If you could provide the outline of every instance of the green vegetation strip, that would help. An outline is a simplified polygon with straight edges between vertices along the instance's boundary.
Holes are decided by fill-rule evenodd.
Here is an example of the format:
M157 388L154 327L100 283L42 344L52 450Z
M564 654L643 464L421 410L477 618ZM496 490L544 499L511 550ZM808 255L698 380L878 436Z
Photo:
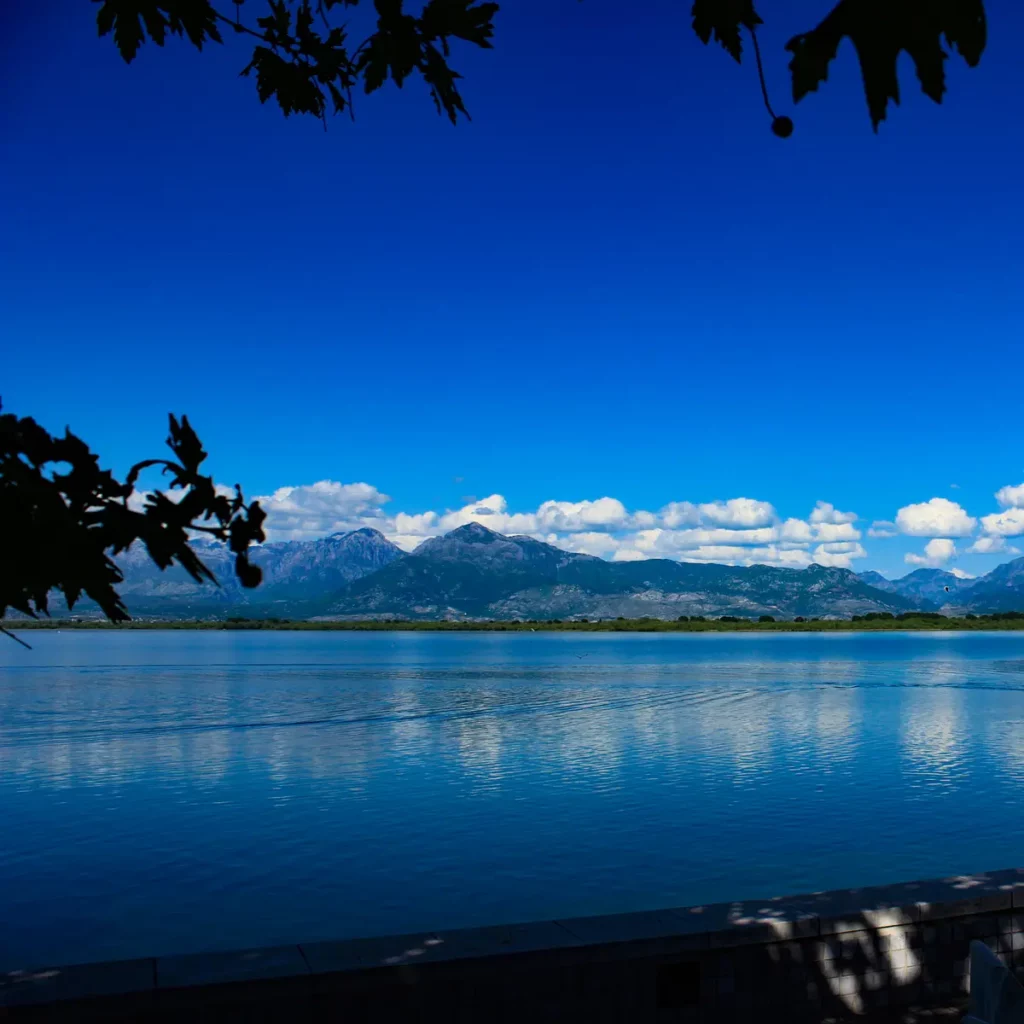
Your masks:
M843 620L813 618L778 621L769 616L751 619L728 615L715 618L695 616L666 620L652 618L588 620L440 621L436 620L324 621L290 620L271 618L252 619L233 617L221 620L136 620L120 623L109 623L97 620L4 620L8 627L20 629L136 629L373 631L519 632L534 631L583 632L726 632L746 631L769 632L807 632L941 630L1024 630L1024 612L1014 611L987 615L944 616L938 613L914 612L895 615L888 613L872 613Z

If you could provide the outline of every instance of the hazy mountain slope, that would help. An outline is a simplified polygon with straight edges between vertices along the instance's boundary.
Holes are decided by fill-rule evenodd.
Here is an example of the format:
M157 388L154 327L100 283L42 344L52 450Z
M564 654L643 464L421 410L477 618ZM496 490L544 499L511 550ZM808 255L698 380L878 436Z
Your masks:
M896 580L888 580L873 571L859 574L861 580L876 588L908 599L917 607L924 610L942 610L949 613L970 611L976 613L1024 610L1024 557L998 566L989 573L976 579L962 579L947 571L934 568L920 568Z
M1024 556L998 566L986 575L974 581L966 581L973 584L958 594L956 602L957 606L976 613L1014 611L1024 611Z
M963 579L950 572L936 568L920 568L898 579L888 580L875 571L858 574L861 580L878 589L899 595L909 600L918 608L925 610L936 610L948 604L958 604L961 595L972 587L976 581L972 579Z

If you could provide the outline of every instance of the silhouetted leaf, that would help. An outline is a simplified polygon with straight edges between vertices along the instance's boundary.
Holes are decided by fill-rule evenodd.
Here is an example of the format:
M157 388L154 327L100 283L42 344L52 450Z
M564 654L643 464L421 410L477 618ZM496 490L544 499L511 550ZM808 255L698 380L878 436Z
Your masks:
M431 41L451 36L473 43L483 48L491 48L490 40L493 34L493 19L499 9L498 3L478 3L474 0L429 0L420 15L420 31L425 39Z
M752 0L695 0L692 9L693 29L701 40L707 45L713 37L739 63L742 54L741 27L752 29L763 23L754 8Z
M217 15L209 0L93 0L103 4L97 14L97 26L100 37L113 31L115 43L124 60L131 63L147 35L159 46L163 46L168 32L178 35L187 34L193 45L200 49L206 39L222 42L217 26Z
M861 68L869 111L875 131L886 115L889 100L899 103L897 63L900 52L905 50L912 57L924 93L939 103L946 89L944 63L948 56L942 48L942 36L959 52L970 66L976 66L986 45L986 22L982 0L842 0L813 31L792 38L786 47L794 54L791 63L794 101L798 101L828 78L829 67L843 38L848 36L856 48Z
M415 18L400 13L400 4L385 3L385 0L377 0L378 10L395 7L397 13L382 14L378 22L378 30L368 41L360 67L366 69L366 91L371 92L385 81L389 73L395 84L401 87L408 75L416 68L421 56L421 45Z
M308 53L312 52L320 43L320 36L311 30L314 20L314 15L308 0L303 0L298 9L295 21L295 36L301 49Z
M244 554L240 554L236 556L235 565L236 574L243 587L250 588L258 587L262 580L262 570L257 566L251 565Z
M188 473L194 474L207 456L197 436L189 423L187 416L182 417L180 423L172 414L169 418L170 426L170 436L167 443Z
M340 113L346 106L346 99L332 82L328 82L327 87L332 98L335 113Z
M262 103L274 95L285 117L293 113L311 113L321 117L324 113L325 101L322 91L312 79L311 69L307 66L284 59L273 51L264 47L257 47L250 64L241 73L247 76L254 69L256 73L257 91Z
M427 46L422 73L425 80L430 87L430 93L439 112L445 111L453 124L457 123L457 113L460 112L469 117L455 83L456 79L462 77L451 69L434 46Z
M132 62L145 37L139 10L140 4L134 0L106 0L97 15L98 33L102 36L113 30L114 41L123 59L127 62Z
M168 4L170 15L170 28L180 36L182 28L196 48L201 50L205 38L222 43L222 38L218 30L216 12L208 0L179 0Z

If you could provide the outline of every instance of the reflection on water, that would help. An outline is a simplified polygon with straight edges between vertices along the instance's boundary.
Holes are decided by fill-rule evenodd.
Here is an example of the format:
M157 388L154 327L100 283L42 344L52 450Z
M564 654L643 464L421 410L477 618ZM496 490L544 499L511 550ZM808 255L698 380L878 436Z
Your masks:
M947 687L938 688L924 695L916 693L912 706L907 709L903 730L903 743L910 766L923 786L950 790L962 781L964 771L969 722L965 718L965 691ZM948 666L942 666L935 672L936 678L945 676Z
M1024 638L1017 634L733 635L160 634L127 633L39 633L35 652L0 645L0 914L0 967L649 908L992 868L1019 862L1023 831L1004 812L1024 794Z

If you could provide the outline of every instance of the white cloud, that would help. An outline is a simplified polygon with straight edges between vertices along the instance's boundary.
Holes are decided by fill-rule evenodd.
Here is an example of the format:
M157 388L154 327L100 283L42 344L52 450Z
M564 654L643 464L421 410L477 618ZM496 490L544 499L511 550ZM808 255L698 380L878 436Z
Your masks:
M423 542L425 538L423 536L415 534L406 534L390 533L386 535L389 540L405 552L411 552Z
M848 522L835 523L829 522L820 522L814 526L815 539L825 543L849 541L860 541L861 533Z
M935 497L926 502L909 505L899 509L896 518L896 525L900 532L909 536L945 538L969 536L978 521L966 512L960 505L945 498Z
M855 522L858 517L855 513L839 511L830 503L819 500L810 515L809 520L811 524L842 524Z
M543 539L557 546L586 552L619 561L643 558L665 558L683 561L711 561L741 565L763 564L803 568L815 561L824 565L849 567L852 559L867 557L867 553L858 541L860 534L847 524L823 524L827 535L842 539L819 542L812 555L811 548L819 528L800 520L789 520L776 526L746 529L706 528L667 529L659 527L617 534L549 535Z
M791 518L781 524L777 529L779 540L801 544L810 543L814 538L814 533L808 523L802 520Z
M981 517L981 524L985 533L989 535L1008 537L1018 536L1024 533L1024 508L1010 507L1001 512Z
M449 531L472 522L478 522L497 532L510 535L572 534L592 531L596 528L612 530L634 527L638 522L648 524L657 521L652 514L643 512L631 517L620 501L609 497L573 502L549 500L542 503L535 512L509 513L507 499L499 494L494 494L442 514L428 512L411 515L400 512L395 518L396 532L424 538Z
M1001 488L995 495L996 499L1002 508L1012 507L1024 507L1024 483L1021 484L1014 486L1009 485Z
M661 510L660 519L664 526L673 529L685 526L698 526L701 521L701 514L698 506L689 502L671 502Z
M540 530L537 513L523 513L509 514L506 498L499 494L493 494L487 497L475 500L456 510L450 510L440 514L433 511L415 514L398 513L394 520L395 532L422 540L439 534L446 533L472 522L480 523L497 532L507 534L533 534Z
M647 559L643 552L631 549L620 549L614 555L612 561L641 561Z
M1003 536L981 536L965 552L973 554L997 554L1001 553L1014 554L1021 553L1016 547L1009 546Z
M887 521L875 520L867 532L869 537L879 539L896 537L899 534L895 524Z
M830 567L852 569L852 559L867 557L867 552L860 543L844 542L820 544L813 552L813 561L818 564Z
M382 525L387 520L381 508L390 498L371 485L364 483L342 484L328 479L309 485L279 488L270 495L260 496L256 499L267 514L265 529L268 540L305 540L366 526Z
M702 521L719 526L738 528L752 528L770 526L777 519L774 507L770 503L741 497L722 501L701 504L699 508Z
M776 530L770 527L755 529L697 529L667 530L658 528L638 531L634 535L634 544L641 550L657 551L663 556L668 556L685 550L708 545L763 545L773 542L776 538Z
M949 570L951 574L960 579L967 580L978 578L976 576L956 567L954 567Z
M703 545L688 550L680 555L679 560L685 562L715 562L747 566L759 564L795 568L803 568L811 563L811 558L805 550L785 550L775 546L755 547L751 548L725 545Z
M859 543L849 542L834 542L822 544L817 550L830 554L849 554L858 557L866 557L866 551Z
M957 552L954 541L947 538L936 538L929 541L925 546L923 556L912 553L907 553L904 559L907 564L922 566L937 567L943 565L956 556Z
M575 503L549 500L540 505L537 512L537 521L542 528L561 532L574 532L597 526L612 528L626 524L629 518L626 508L619 500L608 497L604 497L593 501L586 500Z
M562 538L553 532L541 538L547 543L565 550L579 553L595 555L602 558L615 558L620 555L623 549L623 541L609 533L599 532L574 533ZM642 557L642 553L637 553Z

